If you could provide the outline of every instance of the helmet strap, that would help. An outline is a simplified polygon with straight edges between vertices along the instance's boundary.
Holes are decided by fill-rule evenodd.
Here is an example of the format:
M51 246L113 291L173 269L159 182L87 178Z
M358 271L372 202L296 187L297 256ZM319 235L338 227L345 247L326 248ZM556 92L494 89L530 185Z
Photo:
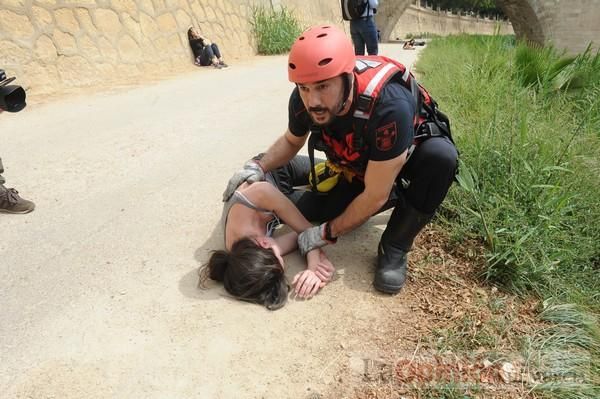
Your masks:
M351 89L351 74L347 73L345 73L343 77L344 87L344 91L343 98L344 100L336 113L337 114L338 114L346 107L351 95L350 91Z

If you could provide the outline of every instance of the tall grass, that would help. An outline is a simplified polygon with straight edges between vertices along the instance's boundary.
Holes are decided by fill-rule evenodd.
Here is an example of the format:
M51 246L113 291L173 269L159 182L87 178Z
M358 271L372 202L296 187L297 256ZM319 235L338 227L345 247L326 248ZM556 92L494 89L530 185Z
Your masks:
M596 275L600 270L600 76L600 57L591 55L589 51L558 66L543 67L560 61L560 56L547 62L549 50L529 49L542 65L534 68L525 59L526 50L521 46L515 47L510 37L455 37L433 41L423 55L418 66L422 73L424 82L451 116L462 160L459 179L461 189L454 189L446 202L446 215L459 215L450 221L460 234L478 235L488 247L488 266L485 272L486 279L519 292L555 290L561 291L567 281L572 284L570 292L581 294L581 302L600 310L599 280ZM556 86L556 78L567 69L571 77L570 82ZM577 90L571 85L577 76Z
M514 42L512 37L486 36L457 36L432 41L422 55L418 66L423 82L451 117L455 139L461 153L459 185L452 190L440 213L442 222L448 226L459 244L461 237L477 237L485 244L487 264L482 272L484 279L514 292L550 298L563 306L576 306L582 314L599 313L600 306L600 56L588 49L577 57L568 57L550 48L531 48ZM587 354L595 383L600 373L599 335L568 323L562 310L561 317L547 319L561 328L547 339L557 354L577 348ZM598 386L581 384L579 394L573 394L572 383L577 392L577 381L559 384L551 381L542 391L556 398L568 391L567 397L594 397Z
M261 6L257 6L252 9L252 21L253 31L257 41L258 53L266 55L281 54L289 51L294 41L300 34L302 30L298 21L290 9L283 6L275 8Z

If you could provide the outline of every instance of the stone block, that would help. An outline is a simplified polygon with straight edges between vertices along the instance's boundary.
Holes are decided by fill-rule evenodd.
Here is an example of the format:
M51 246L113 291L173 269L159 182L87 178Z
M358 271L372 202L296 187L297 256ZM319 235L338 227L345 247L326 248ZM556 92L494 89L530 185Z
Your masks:
M132 15L133 15L137 14L138 10L138 6L134 0L111 0L111 2L113 9L118 10L116 11L126 12Z
M94 65L84 58L80 56L60 56L57 61L57 69L61 80L65 86L75 87L97 82L99 81Z
M140 24L142 33L147 39L151 40L158 36L160 32L156 23L154 19L142 13L140 16Z
M19 66L24 64L30 61L32 57L29 49L22 47L11 41L6 40L2 40L0 43L0 60L2 60L2 64L0 67L4 69L7 65L12 65Z
M155 9L153 4L151 0L138 0L138 8L139 12L140 10L152 16L155 15Z
M180 29L187 29L192 23L190 16L186 11L179 9L181 10L177 10L176 15L176 19Z
M62 86L56 65L36 62L32 62L24 66L23 77L29 90L37 95L55 92L59 90Z
M175 18L173 16L171 13L165 13L156 18L158 27L161 32L164 33L176 32L178 30Z
M197 20L201 22L206 20L206 13L203 8L198 2L194 2L192 5L192 11Z
M2 3L3 6L6 6L18 9L22 9L25 5L25 0L3 0Z
M98 39L98 46L101 52L104 59L108 62L116 62L118 59L118 54L116 50L111 43L107 39L102 37Z
M34 54L36 59L41 60L45 62L51 62L55 60L58 55L57 49L53 42L51 38L45 35L41 35L37 40L34 46Z
M209 21L215 21L217 20L217 16L214 9L212 7L206 6L204 7L206 14L206 20Z
M156 15L165 11L166 8L164 0L152 0L153 4L154 4L155 14Z
M103 79L103 81L110 81L113 77L114 79L115 70L114 66L112 64L104 63L97 63L95 66L98 71L98 73Z
M53 34L53 41L56 46L58 50L58 55L73 55L77 54L78 50L75 38L72 33L66 33L59 30L55 30Z
M85 32L93 36L97 33L97 29L93 21L89 10L85 8L74 8L74 13L79 22L81 29Z
M128 14L122 14L121 19L125 28L126 32L130 34L137 42L142 42L142 31L140 23L136 21Z
M128 64L119 64L115 66L115 73L119 78L126 77L130 77L139 76L140 72L137 66L138 65Z
M54 10L54 14L56 22L56 27L66 32L77 33L80 29L79 24L74 14L73 10L65 8Z
M118 35L121 30L121 24L119 20L118 16L115 11L106 9L98 9L94 11L94 16L95 24L100 32L106 36L111 39L115 39Z
M88 35L82 35L77 40L80 54L90 61L98 61L103 59L102 55L98 47L94 41Z
M118 47L121 59L123 62L135 64L142 59L142 53L140 48L138 44L132 37L128 35L124 35L119 39L118 43Z
M28 17L24 15L18 14L9 10L0 10L0 31L8 33L8 35L14 39L21 40L26 40L30 38L36 30Z
M35 25L39 31L48 32L52 32L54 22L51 14L45 9L41 7L32 6L32 19Z

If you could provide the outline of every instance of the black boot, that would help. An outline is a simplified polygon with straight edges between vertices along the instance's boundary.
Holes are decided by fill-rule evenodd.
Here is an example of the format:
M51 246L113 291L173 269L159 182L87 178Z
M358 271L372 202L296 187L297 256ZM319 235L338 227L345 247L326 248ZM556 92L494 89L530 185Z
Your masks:
M407 253L411 249L414 239L421 230L432 218L434 214L427 214L420 212L415 209L401 197L398 201L380 241L378 248L378 253L377 266L375 274L374 285L376 289L385 293L394 294L398 293L404 285L407 272Z

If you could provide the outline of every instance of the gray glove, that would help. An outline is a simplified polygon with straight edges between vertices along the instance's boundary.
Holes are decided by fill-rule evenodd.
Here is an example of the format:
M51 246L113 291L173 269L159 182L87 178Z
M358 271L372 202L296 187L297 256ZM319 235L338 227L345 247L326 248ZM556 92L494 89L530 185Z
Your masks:
M259 181L265 180L265 176L264 172L259 164L254 160L249 160L244 164L243 169L239 170L231 177L225 190L223 194L223 202L227 202L234 192L242 183L246 181L252 183Z
M297 240L299 249L302 256L305 257L307 253L314 249L320 248L324 246L329 244L330 242L325 239L325 231L326 223L309 228L304 231L300 233Z

